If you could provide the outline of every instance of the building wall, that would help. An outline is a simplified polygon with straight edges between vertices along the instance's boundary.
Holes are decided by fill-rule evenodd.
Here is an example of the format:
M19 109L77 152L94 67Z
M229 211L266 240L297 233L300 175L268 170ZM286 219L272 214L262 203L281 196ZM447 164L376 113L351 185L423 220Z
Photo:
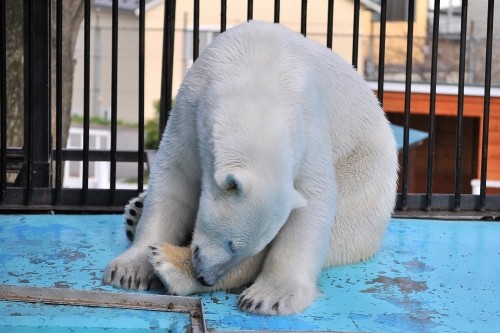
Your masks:
M93 8L91 17L90 115L110 118L111 99L111 9ZM133 123L137 123L138 89L138 17L135 12L119 11L118 67L118 118ZM162 1L153 1L154 5L148 8L146 14L145 59L145 118L150 119L155 116L155 103L160 99L162 56L164 5ZM186 31L191 31L193 26L193 1L177 1L176 10L176 24L173 81L174 98L187 69L191 64L191 56L186 57ZM336 0L334 4L333 49L351 64L352 52L352 37L354 8L352 0ZM328 14L328 1L308 1L307 36L326 46L326 30ZM76 61L72 114L83 114L83 23L76 45L75 57ZM200 29L220 31L220 2L200 1ZM300 33L301 0L288 0L281 3L280 14L280 23ZM247 0L233 0L227 2L227 29L247 20ZM254 0L254 19L273 22L274 18L274 2L267 0ZM358 68L362 74L364 70L365 48L363 44L367 40L360 40L358 64ZM365 35L367 18L371 15L363 8L360 14L360 35ZM96 46L96 26L100 26L100 48ZM99 58L99 81L94 80L97 60ZM96 54L96 48L100 50L98 58Z
M149 9L146 15L145 30L146 28L145 41L145 107L145 118L148 119L155 117L156 112L155 103L160 100L161 80L163 48L163 18L164 8L163 3Z
M408 21L388 21L386 24L385 59L385 64L388 65L402 66L406 64L407 37L408 35ZM427 0L415 0L415 18L413 28L413 63L423 63L425 60L425 45L427 33L428 9L428 4ZM364 25L366 26L364 39L368 40L364 43L366 47L365 53L376 66L379 61L379 52L380 22L374 20L370 14L366 17L367 21ZM376 73L368 73L368 77L376 77ZM401 72L404 73L404 68Z
M500 180L500 90L496 88L491 92L489 126L488 151L487 180ZM476 119L479 128L475 136L477 146L472 148L478 153L474 158L477 164L473 178L481 178L481 149L483 133L484 109L484 88L476 87L472 87L472 93L468 94L464 97L464 116L468 119ZM443 92L437 92L435 110L437 117L457 117L458 101L457 93ZM386 112L395 113L404 113L404 92L386 90L384 93L384 108ZM429 115L430 103L430 94L422 92L413 92L411 98L411 115ZM443 155L435 156L436 160L454 160L455 156L454 147L450 144L447 150L443 151ZM455 168L450 168L448 172L453 173ZM410 127L412 127L411 120L410 121ZM455 131L453 127L450 131Z
M486 32L487 26L488 4L488 0L475 0L468 6L468 33L469 37L468 44L468 57L474 59L470 70L473 76L470 80L474 82L484 83L485 64ZM494 60L500 55L500 26L499 22L500 14L500 1L495 1L494 6L493 43L493 59L491 75L492 75L492 85L500 85L500 66L499 62Z
M333 49L350 63L352 58L353 2L349 0L336 0L334 4ZM176 26L173 82L174 92L178 89L186 70L184 55L184 32L193 27L193 9L192 1L178 1L176 11ZM307 36L318 41L326 46L326 32L328 12L328 1L309 1L307 17ZM280 13L280 23L295 31L300 33L301 0L289 0L281 2ZM219 30L220 26L220 2L200 1L200 27ZM233 0L227 2L227 29L247 20L247 0ZM254 0L253 19L274 22L274 2L267 0ZM359 56L359 70L363 73L363 48L360 47ZM361 19L360 31L366 30L365 23L367 19ZM366 10L362 10L361 14L363 17L368 14Z
M90 56L90 115L110 119L111 115L111 73L112 69L111 62L112 52L111 33L111 12L107 9L92 10L91 17ZM130 123L137 123L138 117L138 18L131 12L120 12L119 21L118 43L117 112L118 118ZM72 114L82 115L84 106L84 28L82 23L75 47L75 62L74 87L72 105Z

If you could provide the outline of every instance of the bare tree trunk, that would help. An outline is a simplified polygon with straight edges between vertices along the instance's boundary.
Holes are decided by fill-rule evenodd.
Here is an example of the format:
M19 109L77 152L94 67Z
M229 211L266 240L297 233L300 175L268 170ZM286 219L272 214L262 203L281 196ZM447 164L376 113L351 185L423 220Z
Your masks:
M6 32L7 82L7 146L12 147L22 147L24 137L23 132L24 120L24 74L23 25L23 1L17 0L6 0ZM74 59L74 50L79 28L84 16L84 0L73 0L65 1L63 5L62 70L62 138L63 146L66 146L69 131L73 83L73 76L75 64ZM55 87L56 79L56 0L51 0L52 17L51 36L51 79L52 87L51 125L52 133L55 134L56 124L56 91ZM55 135L52 135L52 146L55 147Z
M75 65L74 53L75 45L79 29L84 17L84 0L73 0L71 1L63 1L63 14L62 65L62 137L63 147L66 146L71 119L71 108L73 85L73 77ZM51 123L52 133L56 133L56 88L55 90L56 79L56 0L51 0L52 14L52 22L51 33L52 37L51 46L51 65L52 99L52 111ZM55 137L53 134L52 141L52 146L55 147Z
M74 53L76 41L79 29L84 17L84 0L73 0L71 1L63 1L62 53L62 146L66 148L71 120L71 109L73 86L73 77L75 65ZM52 147L56 146L56 92L57 94L56 85L56 69L57 61L56 52L57 48L56 31L57 27L56 0L51 0L52 19L51 28L51 82L52 86L51 93L51 98L52 102L51 109L51 117ZM55 175L55 164L52 165L52 174ZM62 166L62 174L64 174L64 163ZM55 180L53 177L53 182L55 185Z
M23 104L23 47L23 1L15 0L6 0L6 50L7 76L6 80L7 84L7 145L10 147L21 147L23 144L23 115L24 111Z

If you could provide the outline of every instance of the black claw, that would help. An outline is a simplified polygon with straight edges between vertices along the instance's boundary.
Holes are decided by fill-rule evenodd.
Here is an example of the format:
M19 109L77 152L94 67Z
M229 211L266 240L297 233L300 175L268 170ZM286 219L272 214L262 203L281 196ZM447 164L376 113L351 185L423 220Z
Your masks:
M149 291L151 289L151 285L153 281L152 279L148 282L146 290Z
M139 289L140 283L140 279L139 277L136 281L136 289Z
M243 299L241 303L239 305L240 308L244 308L247 303L249 300L245 298L246 299Z
M159 254L158 252L154 251L152 251L151 254L155 256Z
M116 270L115 270L111 272L111 281L113 281L115 277L116 273Z
M158 248L153 246L149 246L148 245L149 249L154 250L158 250Z
M123 275L120 280L120 285L123 286L125 277Z
M250 300L246 305L245 309L250 309L253 304L253 300Z
M276 310L277 312L279 307L279 302L276 302L272 307L272 309Z
M160 261L156 262L156 266L161 266L162 264L162 262L158 262Z
M139 201L137 201L133 204L138 208L143 208L143 202Z
M244 298L242 297L241 296L238 300L238 307L241 307L241 304Z
M134 224L133 220L131 219L126 219L126 223L130 226L133 226Z
M135 217L136 215L137 217L137 212L133 209L129 209L129 213L130 215Z
M131 241L133 241L134 237L134 233L133 235L132 231L128 230L127 229L126 234L127 238Z
M260 303L259 301L255 307L255 310L258 310L262 307L263 301L260 301Z
M130 290L132 282L132 278L130 275L128 282L128 287Z

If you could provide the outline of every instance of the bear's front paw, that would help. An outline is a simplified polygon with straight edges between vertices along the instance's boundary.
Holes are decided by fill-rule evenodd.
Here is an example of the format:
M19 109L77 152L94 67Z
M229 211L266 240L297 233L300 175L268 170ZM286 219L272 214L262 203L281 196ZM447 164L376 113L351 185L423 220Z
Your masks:
M191 256L191 251L189 247L180 247L167 244L159 244L154 246L149 246L149 260L156 273L170 293L176 295L188 295L193 293L206 291L196 280L192 265Z
M116 287L126 289L146 290L163 288L161 281L157 277L151 265L147 259L147 249L135 249L131 249L119 256L109 263L106 269L103 280L104 283Z
M288 315L302 312L315 298L317 294L316 287L314 283L309 284L294 280L289 280L277 278L262 278L258 277L254 284L245 290L239 297L238 306L241 310L253 313L268 315Z

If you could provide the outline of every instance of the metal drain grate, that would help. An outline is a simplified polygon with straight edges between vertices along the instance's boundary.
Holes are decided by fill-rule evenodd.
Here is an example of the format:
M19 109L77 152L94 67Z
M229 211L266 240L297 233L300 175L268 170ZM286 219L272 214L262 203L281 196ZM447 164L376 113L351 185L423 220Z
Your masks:
M191 323L190 330L191 333L199 333L206 332L202 301L197 298L163 295L134 294L130 293L118 293L99 291L89 291L65 289L10 286L0 286L0 300L7 301L49 304L52 305L66 305L109 308L117 308L141 310L148 310L168 312L177 312L189 314Z

